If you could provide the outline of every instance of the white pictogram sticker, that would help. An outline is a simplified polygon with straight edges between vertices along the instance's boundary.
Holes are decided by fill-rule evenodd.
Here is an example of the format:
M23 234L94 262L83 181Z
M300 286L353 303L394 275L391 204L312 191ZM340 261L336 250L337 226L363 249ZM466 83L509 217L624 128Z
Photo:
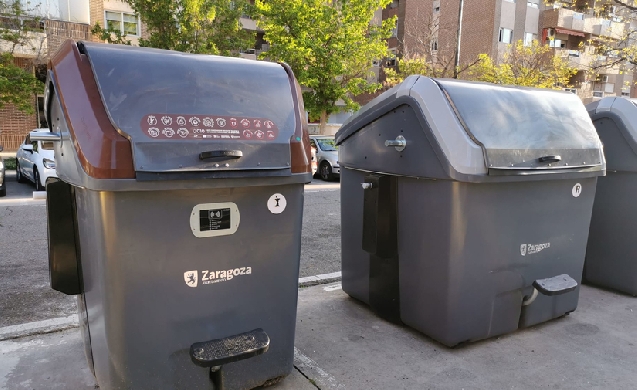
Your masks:
M189 131L185 128L179 128L177 131L177 133L180 137L185 138L189 135Z
M267 129L271 129L274 125L272 121L268 120L264 122L264 124Z
M237 127L237 119L235 118L231 118L229 119L231 127Z
M201 121L200 120L198 117L191 117L189 120L190 124L194 126L198 126Z
M579 183L578 183L574 185L572 189L572 196L575 197L579 197L582 191L582 185Z
M159 136L160 132L160 130L158 128L154 127L148 129L148 133L151 137L155 138Z
M203 125L206 127L214 127L214 120L211 118L207 117L203 119Z
M260 130L258 130L254 133L258 139L263 139L264 135L264 133Z
M221 127L225 127L226 125L226 120L223 118L217 118L216 121L218 126Z
M157 120L155 116L154 115L150 115L147 120L148 124L151 125L155 125L157 124Z
M161 120L164 125L167 126L172 124L172 118L169 116L165 116L167 115L163 116L162 116Z
M280 214L286 209L287 203L286 199L283 195L279 193L275 193L268 199L267 206L271 213L276 214Z
M176 120L178 125L182 126L186 125L186 119L182 116L178 116Z
M175 131L171 128L164 128L162 131L162 135L163 133L166 137L171 138L175 133Z
M248 128L249 127L251 123L250 122L248 119L242 119L240 123L241 123L244 128Z
M249 130L244 130L243 133L244 137L248 139L252 138L253 135L251 131Z

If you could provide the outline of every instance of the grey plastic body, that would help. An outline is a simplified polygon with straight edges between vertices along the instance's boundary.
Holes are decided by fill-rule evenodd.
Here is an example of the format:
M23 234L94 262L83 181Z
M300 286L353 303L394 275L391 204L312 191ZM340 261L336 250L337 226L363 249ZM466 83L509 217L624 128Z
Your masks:
M303 183L283 186L135 192L103 192L76 188L76 198L82 261L83 293L79 298L85 319L82 325L97 381L102 389L213 389L209 369L192 364L188 349L193 343L230 336L261 327L271 338L269 350L261 356L222 366L224 389L251 389L271 379L286 375L292 370L303 197ZM234 235L198 239L191 233L188 221L192 208L198 203L234 202L242 214L240 227ZM285 195L287 206L282 214L272 214L265 205L273 192ZM239 273L249 266L250 271L225 280L218 278L211 284L204 284L213 272L239 269ZM185 274L193 271L197 272L197 286L193 288L186 284Z
M490 169L482 152L486 146L475 142L460 123L462 118L433 79L405 80L409 89L399 86L365 108L337 133L340 163L343 168L341 182L343 291L368 304L383 317L401 321L448 346L491 337L543 322L574 311L577 307L579 288L551 296L539 294L533 301L534 281L566 274L580 283L597 177L605 172L601 147L581 102L574 113L590 141L584 148L594 160L569 169L564 158L559 165L541 160L542 154L571 156L570 164L578 157L577 142L569 145L566 153L544 147L533 160L519 161L516 169ZM508 155L498 149L494 155L501 161L513 161L521 155L513 147ZM393 140L400 136L407 140L403 151L385 145L385 140ZM539 137L550 139L540 128L536 129ZM533 90L522 90L532 102ZM383 213L387 209L395 210L394 222L390 213ZM544 94L553 92L539 91L538 99ZM383 193L383 185L392 187Z
M608 97L588 105L587 108L604 146L607 162L607 176L599 179L597 186L597 193L594 205L587 250L584 276L585 282L614 289L637 297L637 250L634 244L634 237L637 230L637 210L635 206L635 194L637 190L637 107L634 100L618 97Z

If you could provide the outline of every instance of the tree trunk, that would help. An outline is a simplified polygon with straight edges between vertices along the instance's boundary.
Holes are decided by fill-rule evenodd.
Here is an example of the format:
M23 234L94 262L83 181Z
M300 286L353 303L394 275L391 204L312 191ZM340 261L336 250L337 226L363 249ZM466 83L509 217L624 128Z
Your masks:
M322 111L320 115L320 121L319 134L324 135L326 134L327 126L327 115L326 111Z

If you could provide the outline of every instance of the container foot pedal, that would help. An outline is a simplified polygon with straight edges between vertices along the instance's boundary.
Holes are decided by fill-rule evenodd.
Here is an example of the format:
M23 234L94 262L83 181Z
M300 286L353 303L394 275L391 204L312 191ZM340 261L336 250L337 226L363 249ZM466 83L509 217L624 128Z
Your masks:
M564 294L574 290L577 288L578 284L573 278L566 274L562 274L551 278L539 279L533 282L533 287L537 289L542 295L552 296Z
M190 355L193 362L197 365L204 367L218 367L228 363L234 362L250 358L267 352L270 342L270 338L264 330L259 328L248 332L232 336L226 338L194 343L190 348Z

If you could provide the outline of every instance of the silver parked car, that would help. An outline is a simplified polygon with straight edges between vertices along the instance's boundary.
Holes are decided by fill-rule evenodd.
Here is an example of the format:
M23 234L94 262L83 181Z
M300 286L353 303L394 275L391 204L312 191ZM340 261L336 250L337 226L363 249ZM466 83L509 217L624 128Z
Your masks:
M322 180L329 181L340 177L340 168L338 162L338 154L337 147L333 136L327 136L311 135L310 140L311 146L315 148L318 168L317 174Z

